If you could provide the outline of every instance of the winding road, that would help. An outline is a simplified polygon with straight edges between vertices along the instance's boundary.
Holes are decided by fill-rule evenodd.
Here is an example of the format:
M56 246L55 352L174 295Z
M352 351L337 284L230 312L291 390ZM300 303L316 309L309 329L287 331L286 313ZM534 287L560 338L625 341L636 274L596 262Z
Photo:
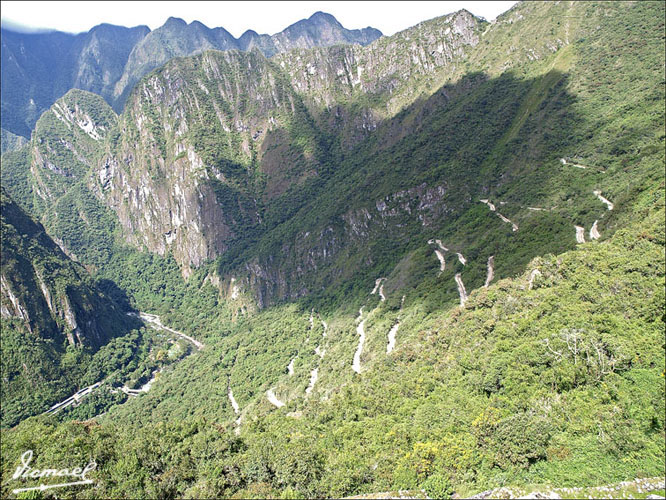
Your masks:
M44 413L49 414L54 414L67 407L75 403L77 403L82 399L90 394L95 389L101 385L102 381L93 384L78 391L74 394L66 399L60 402L55 404L51 407Z
M371 295L378 293L382 302L383 302L387 299L386 298L383 292L383 281L387 280L385 278L379 278L375 281L375 285L371 293Z
M318 368L314 368L311 372L311 376L310 380L309 385L305 390L306 394L310 394L312 391L317 380L318 376Z
M439 250L435 249L434 251L440 263L440 273L445 270L445 260L444 256Z
M461 274L457 273L454 278L456 282L457 285L460 298L460 306L464 308L466 302L468 298L464 285L461 278Z
M490 211L495 212L496 214L503 222L511 224L512 228L512 231L515 232L519 229L517 225L513 222L501 214L497 211L496 210L496 206L487 199L480 199L479 201L485 204L489 207ZM501 202L500 202L500 204L505 204Z
M511 224L512 228L513 233L514 232L518 231L519 228L518 228L517 224L516 224L498 212L495 213L498 215L498 216L503 222Z
M387 354L390 354L395 347L396 341L396 335L398 331L399 326L399 322L398 321L391 329L388 334Z
M371 292L371 295L373 295L378 292L377 291L377 290L383 278L379 278L377 279L376 279L374 288L373 289Z
M277 398L273 390L274 389L269 389L266 393L266 395L270 403L279 408L285 406L285 403L284 403Z
M482 199L479 201L487 205L492 212L496 211L496 208L494 204L492 203L487 199Z
M189 336L181 332L175 330L162 324L161 320L159 316L147 313L141 312L138 315L141 319L149 323L153 328L165 330L177 335L187 340L197 347L198 350L201 350L204 346L204 344ZM127 313L128 315L137 317L136 313Z
M597 228L598 220L595 220L595 221L589 232L589 236L591 240L595 240L600 238L601 236Z
M442 244L441 240L437 239L430 239L427 244L435 244L435 243L439 246L440 250L436 249L434 251L439 261L440 265L440 275L445 269L445 258L442 252L447 252L449 249Z
M94 390L101 386L104 380L102 380L80 390L64 400L53 405L44 413L49 414L54 414L76 403L77 404L84 398L91 394ZM181 332L172 329L162 324L159 316L147 313L139 312L138 314L133 312L128 312L127 316L138 317L149 323L151 327L168 331L181 337L193 343L199 350L203 348L204 344ZM129 395L135 395L149 391L160 370L153 372L153 377L139 389L130 389L125 386L119 389Z
M233 393L231 388L229 385L228 390L228 397L229 399L235 414L239 414L240 410L239 406L233 395Z
M436 243L440 248L443 251L448 251L449 249L442 244L441 240L437 239L430 239L432 240L428 240L428 244L432 244Z
M490 256L488 259L487 264L487 277L485 282L484 287L488 287L494 276L494 256Z
M566 165L585 170L590 169L601 173L605 173L605 170L595 167L587 166L585 165L568 162L565 158L560 158L560 161L562 165Z
M597 198L605 204L606 204L609 211L613 210L614 206L614 204L608 200L608 199L601 195L601 191L600 190L596 190L592 192Z
M531 271L528 283L528 288L530 291L533 287L533 284L534 280L537 276L541 276L542 273L537 269L535 269Z
M363 349L363 345L365 340L365 333L364 328L365 320L362 319L363 306L359 311L359 316L356 320L360 322L359 323L356 330L360 337L358 346L353 359L352 368L355 372L360 374L361 370L360 357Z

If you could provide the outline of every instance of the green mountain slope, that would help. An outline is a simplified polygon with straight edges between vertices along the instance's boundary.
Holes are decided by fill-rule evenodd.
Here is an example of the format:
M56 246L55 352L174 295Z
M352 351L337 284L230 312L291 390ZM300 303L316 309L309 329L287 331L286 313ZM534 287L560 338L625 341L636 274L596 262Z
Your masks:
M283 70L286 59L275 63L256 53L210 52L193 58L175 59L142 82L134 91L126 110L117 121L100 99L75 90L69 93L41 118L36 131L44 131L50 137L45 147L43 134L34 139L31 155L7 155L3 181L16 199L44 221L53 235L86 264L99 266L100 258L89 260L92 245L100 253L109 247L109 241L83 245L73 241L71 227L99 219L102 208L82 218L85 206L72 213L72 191L77 199L100 199L117 213L125 240L161 254L171 252L188 275L191 268L230 249L240 250L269 229L293 216L306 200L324 188L322 181L331 177L341 159L341 144L351 137L355 143L370 133L372 109L360 105L372 88L354 91L354 100L346 111L340 108L341 120L332 125L317 104L319 89L306 87L307 77L296 75L299 53L292 53L289 69ZM478 21L464 12L416 28L415 33L424 36L441 35L442 53L420 65L418 72L446 71L448 63L475 42ZM331 48L324 76L327 81L335 81L348 59L347 49ZM408 55L378 69L375 79L391 78L411 64ZM386 44L363 51L354 65L369 64ZM88 118L101 129L93 138L81 126ZM75 122L62 115L67 106L80 115ZM75 173L57 166L66 162L80 166ZM344 85L332 93L328 99L344 98ZM60 220L46 221L54 204L65 205L53 210ZM406 86L394 90L396 95L408 92ZM396 39L403 44L408 35L400 33ZM449 23L458 27L452 33Z
M4 478L8 477L30 436L37 433L40 465L61 457L49 437L64 436L70 455L100 458L95 489L72 490L71 496L207 497L330 496L424 488L431 497L469 494L507 484L595 485L662 474L664 466L664 112L664 7L662 3L520 3L491 25L463 12L436 19L365 47L302 49L267 59L258 52L212 52L173 60L141 80L104 138L93 142L61 129L2 159L11 161L2 181L30 211L43 211L47 232L65 234L36 196L36 153L51 159L64 138L89 162L64 161L73 178L46 168L57 203L79 186L110 221L105 257L96 256L84 240L73 238L66 243L94 272L126 291L133 306L160 314L164 323L205 341L206 348L164 372L151 391L85 423L58 424L44 417L29 419L3 435ZM79 219L95 219L92 209L79 205Z
M351 371L351 349L337 369L324 362L335 355L328 350L320 368L346 380L333 392L315 390L316 398L303 397L308 361L294 365L300 396L275 389L288 406L272 411L262 392L249 389L259 381L266 389L290 378L285 366L294 354L306 355L307 314L285 308L264 313L238 330L241 343L230 350L225 336L208 352L175 372L144 399L133 401L95 423L56 426L42 416L4 433L3 452L11 472L27 436L41 435L39 463L48 464L63 452L48 441L55 432L64 441L68 456L97 456L104 449L104 463L95 475L95 495L116 496L130 490L141 495L174 497L271 496L289 489L307 496L341 496L366 492L425 487L431 492L467 494L503 484L551 483L561 487L600 484L638 475L658 476L664 468L663 372L664 264L663 185L639 198L632 212L643 221L630 230L621 230L605 243L588 243L574 251L533 261L523 275L472 293L465 309L427 313L421 304L404 302L396 350L388 356L382 353L391 321L376 321L389 315L388 306L375 299L366 305L375 321L367 325L368 351L375 351L359 377ZM232 422L236 417L227 399L227 372L242 414L241 435L235 437ZM327 317L330 343L350 335L351 326ZM258 394L264 402L246 406ZM139 427L132 425L138 418L145 424ZM322 333L319 324L310 336ZM278 365L259 364L262 358ZM533 268L541 273L531 281Z
M2 154L9 151L13 151L21 148L27 141L24 137L16 135L4 129L1 129L1 146L0 150Z
M351 154L347 155L330 179L321 180L321 195L311 197L291 220L262 235L260 242L222 256L221 274L245 273L248 284L258 282L274 296L293 296L289 289L314 291L333 282L349 288L351 276L359 278L359 286L387 274L410 250L434 257L425 242L436 235L454 250L468 256L469 265L461 268L463 280L474 288L484 284L487 258L494 254L498 276L508 276L519 271L532 257L549 252L560 252L576 245L575 226L585 227L587 241L595 220L602 237L627 219L621 199L632 200L638 191L663 178L661 151L663 116L658 108L664 93L660 71L659 15L652 26L643 25L654 5L648 3L642 16L636 13L630 34L617 39L618 26L608 23L586 39L522 67L523 77L511 72L495 78L470 74L456 85L446 85L426 101L418 101L391 120L385 122ZM631 59L632 43L647 43L653 58ZM609 57L618 61L612 82L599 82ZM498 211L518 226L517 231L496 217L480 199L491 199ZM576 18L596 21L594 9L587 3L577 8L592 10ZM612 212L594 194L595 190L616 203ZM583 170L560 162L565 157L592 167ZM231 260L238 254L250 267ZM457 297L455 285L450 284L449 296ZM632 150L617 145L628 140ZM627 21L616 13L617 25ZM430 189L426 203L419 197ZM598 93L588 90L599 87L607 90ZM432 302L441 303L436 290ZM621 69L622 61L628 61L626 71ZM633 118L620 110L625 106ZM456 268L451 267L448 283Z
M113 338L126 333L136 322L126 316L125 311L101 291L83 268L70 260L46 234L43 227L32 220L7 196L3 187L2 194L2 343L3 401L2 426L15 424L20 418L43 411L57 399L69 395L77 385L78 379L86 368L86 354L94 352Z
M21 207L45 225L49 233L71 257L88 266L97 266L108 261L110 249L114 240L113 234L116 221L109 209L101 204L95 192L90 174L99 161L104 141L117 125L117 116L100 96L80 90L71 90L54 104L53 108L42 115L37 123L32 141L21 149L4 155L2 159L2 184Z

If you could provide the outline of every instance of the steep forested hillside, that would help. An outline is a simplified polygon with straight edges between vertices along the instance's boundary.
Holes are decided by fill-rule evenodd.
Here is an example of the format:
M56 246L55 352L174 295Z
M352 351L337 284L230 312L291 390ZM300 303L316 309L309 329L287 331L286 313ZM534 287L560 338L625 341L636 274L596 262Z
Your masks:
M88 406L75 415L32 417L2 432L3 495L19 484L8 479L25 448L35 449L37 468L68 457L98 461L93 486L62 490L64 497L257 498L334 497L397 490L421 491L432 497L463 496L506 485L591 486L663 474L665 465L664 380L665 357L664 4L659 2L524 2L489 23L461 10L367 45L297 49L267 58L259 52L214 51L172 60L138 81L119 116L100 97L79 90L68 93L40 118L30 144L3 156L2 184L20 205L117 297L206 344L178 362L163 367L150 392L116 405Z
M51 403L70 395L78 386L78 379L85 371L89 356L115 337L125 334L138 323L125 315L124 309L100 290L82 266L71 261L48 236L41 225L34 222L8 197L3 187L2 192L2 333L2 426L13 425L23 418L46 410Z

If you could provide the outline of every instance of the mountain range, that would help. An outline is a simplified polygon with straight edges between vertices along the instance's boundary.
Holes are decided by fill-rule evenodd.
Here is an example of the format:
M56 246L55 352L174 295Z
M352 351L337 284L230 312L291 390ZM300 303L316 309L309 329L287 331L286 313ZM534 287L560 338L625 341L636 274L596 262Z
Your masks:
M663 381L665 361L664 3L658 2L521 2L491 23L463 10L429 20L387 38L374 29L348 31L321 12L272 36L248 32L236 40L224 30L171 18L158 30L100 26L83 35L3 33L2 278L2 493L7 497L20 484L9 479L27 446L36 451L35 467L51 466L69 456L98 461L92 486L77 486L64 494L73 497L247 498L390 497L401 491L417 497L504 497L506 485L539 495L575 487L589 496L601 496L599 486L616 483L618 496L658 489L666 461ZM57 42L62 44L62 77L43 79L34 67Z
M74 35L56 31L41 33L22 33L3 28L1 58L2 68L2 129L28 139L38 117L69 89L80 89L99 94L117 110L121 109L129 92L141 77L175 57L193 55L209 49L250 51L256 49L268 57L296 48L307 48L347 43L366 45L382 36L381 32L371 27L360 30L347 30L330 14L317 12L309 18L301 20L275 35L260 35L248 29L238 40L223 28L209 28L197 21L188 24L181 19L172 17L152 32L146 25L129 28L107 24L98 25L87 32Z

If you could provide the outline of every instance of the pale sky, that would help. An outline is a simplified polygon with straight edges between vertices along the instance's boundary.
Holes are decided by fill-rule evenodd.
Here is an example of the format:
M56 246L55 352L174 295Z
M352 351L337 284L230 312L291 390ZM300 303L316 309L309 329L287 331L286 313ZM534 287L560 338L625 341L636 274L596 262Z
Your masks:
M209 27L223 27L237 38L250 28L259 33L275 34L297 21L308 17L318 10L333 14L346 29L357 29L372 26L388 36L423 21L465 8L474 14L490 21L514 5L515 1L331 1L192 1L188 2L170 1L155 2L89 1L0 1L3 27L15 28L17 24L29 28L52 29L75 33L86 31L102 22L129 27L146 24L151 30L159 27L171 16L182 18L188 23L197 20Z

